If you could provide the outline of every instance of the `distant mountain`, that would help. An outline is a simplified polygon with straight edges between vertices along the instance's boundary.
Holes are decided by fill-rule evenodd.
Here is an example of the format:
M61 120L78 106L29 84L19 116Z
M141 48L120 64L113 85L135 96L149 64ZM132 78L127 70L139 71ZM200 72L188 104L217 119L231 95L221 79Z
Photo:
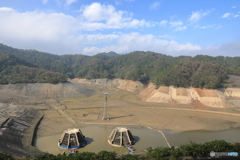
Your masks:
M41 52L34 50L29 50L15 49L6 45L0 44L0 53L8 53L22 58L22 62L24 59L24 66L31 67L36 67L43 70L48 70L54 72L58 72L65 75L70 78L86 78L90 79L105 78L116 78L127 79L147 83L152 82L158 86L163 85L173 85L179 87L188 87L190 86L204 88L217 88L222 87L227 78L228 74L240 75L240 57L226 57L220 56L214 57L203 55L199 55L194 57L186 56L173 57L158 53L151 52L137 51L122 55L120 55L114 52L105 52L92 56L88 56L79 54L71 55L57 55Z
M111 57L118 56L121 55L116 53L117 52L109 51L111 52L106 52L98 53L104 55Z

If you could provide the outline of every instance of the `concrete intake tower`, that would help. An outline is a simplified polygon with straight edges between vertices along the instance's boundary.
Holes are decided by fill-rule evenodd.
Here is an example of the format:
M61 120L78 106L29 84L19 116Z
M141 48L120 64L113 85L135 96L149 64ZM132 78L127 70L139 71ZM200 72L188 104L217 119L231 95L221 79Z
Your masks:
M86 145L87 143L86 139L85 141L85 137L82 133L80 129L72 128L74 129L69 129L64 131L59 140L58 145L60 148L65 149L74 149L82 147Z
M124 127L117 127L114 129L113 130L111 134L108 138L108 140L109 144L110 144L117 147L123 147L129 145L133 145L135 143L132 134L129 129L128 129Z

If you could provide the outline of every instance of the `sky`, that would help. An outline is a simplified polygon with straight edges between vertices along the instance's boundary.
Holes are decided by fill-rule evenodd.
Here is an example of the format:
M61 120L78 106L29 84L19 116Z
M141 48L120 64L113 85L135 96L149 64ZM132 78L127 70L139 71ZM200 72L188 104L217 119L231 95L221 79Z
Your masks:
M175 56L187 55L188 56L202 55L219 56L240 56L240 0L173 0L100 0L96 1L88 0L0 0L0 43L16 48L23 49L33 49L44 52L61 55L66 54L75 54L94 55L103 52L113 51L120 54L124 54L136 51L151 51L168 55Z

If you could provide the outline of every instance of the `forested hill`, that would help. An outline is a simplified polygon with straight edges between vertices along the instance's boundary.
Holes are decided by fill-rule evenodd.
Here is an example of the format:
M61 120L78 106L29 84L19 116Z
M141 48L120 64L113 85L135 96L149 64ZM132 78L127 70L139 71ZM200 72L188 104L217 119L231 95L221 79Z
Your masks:
M25 60L18 57L14 55L7 53L0 52L0 84L7 84L12 83L10 84L21 83L38 83L36 82L43 83L52 83L54 84L67 81L67 77L62 74L55 72L38 69L37 66L30 63Z
M160 85L173 85L179 87L186 87L190 86L204 88L215 88L222 87L222 85L227 78L228 74L240 75L240 57L225 57L221 56L215 57L200 55L194 57L186 56L173 57L158 53L138 51L123 55L119 55L114 52L102 53L93 56L79 55L81 54L73 55L60 55L62 56L41 52L34 50L29 50L15 49L2 44L0 44L0 53L8 53L20 57L29 63L41 69L57 72L64 74L70 78L86 78L90 79L101 78L117 78L142 81L144 83L152 82L159 86Z

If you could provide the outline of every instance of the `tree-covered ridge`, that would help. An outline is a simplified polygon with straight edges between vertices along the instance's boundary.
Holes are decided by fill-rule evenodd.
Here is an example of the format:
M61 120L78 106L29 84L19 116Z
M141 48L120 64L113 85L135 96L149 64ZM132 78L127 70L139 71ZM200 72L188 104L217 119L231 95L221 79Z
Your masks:
M240 57L226 57L220 56L214 57L203 55L199 55L194 57L184 56L173 57L158 53L151 52L137 51L122 55L117 55L113 52L101 53L94 56L89 56L77 54L73 55L55 55L47 53L39 52L35 50L27 50L15 49L2 44L0 44L0 52L3 51L20 57L26 61L41 69L57 72L64 74L70 78L86 78L90 79L105 78L118 78L144 82L152 82L158 86L163 85L173 85L177 87L188 87L190 86L204 88L215 88L222 87L224 82L227 78L228 74L240 75Z
M98 53L104 55L111 57L118 56L121 55L116 53L117 52L109 51L111 52L106 52Z
M205 55L198 55L194 57L190 60L195 61L212 62L216 64L220 65L220 66L225 68L228 69L230 74L240 75L240 56L238 57L227 57L221 56L213 57Z
M10 84L19 83L52 83L54 84L67 81L67 77L59 73L44 70L36 68L32 68L36 66L16 56L6 53L0 53L0 84L7 84L12 83Z
M228 71L224 68L212 62L201 62L197 61L195 62L192 61L177 65L171 68L171 70L163 76L159 84L168 85L166 86L173 85L177 87L189 87L191 86L197 88L218 88L223 87L222 84L227 78L227 75Z

